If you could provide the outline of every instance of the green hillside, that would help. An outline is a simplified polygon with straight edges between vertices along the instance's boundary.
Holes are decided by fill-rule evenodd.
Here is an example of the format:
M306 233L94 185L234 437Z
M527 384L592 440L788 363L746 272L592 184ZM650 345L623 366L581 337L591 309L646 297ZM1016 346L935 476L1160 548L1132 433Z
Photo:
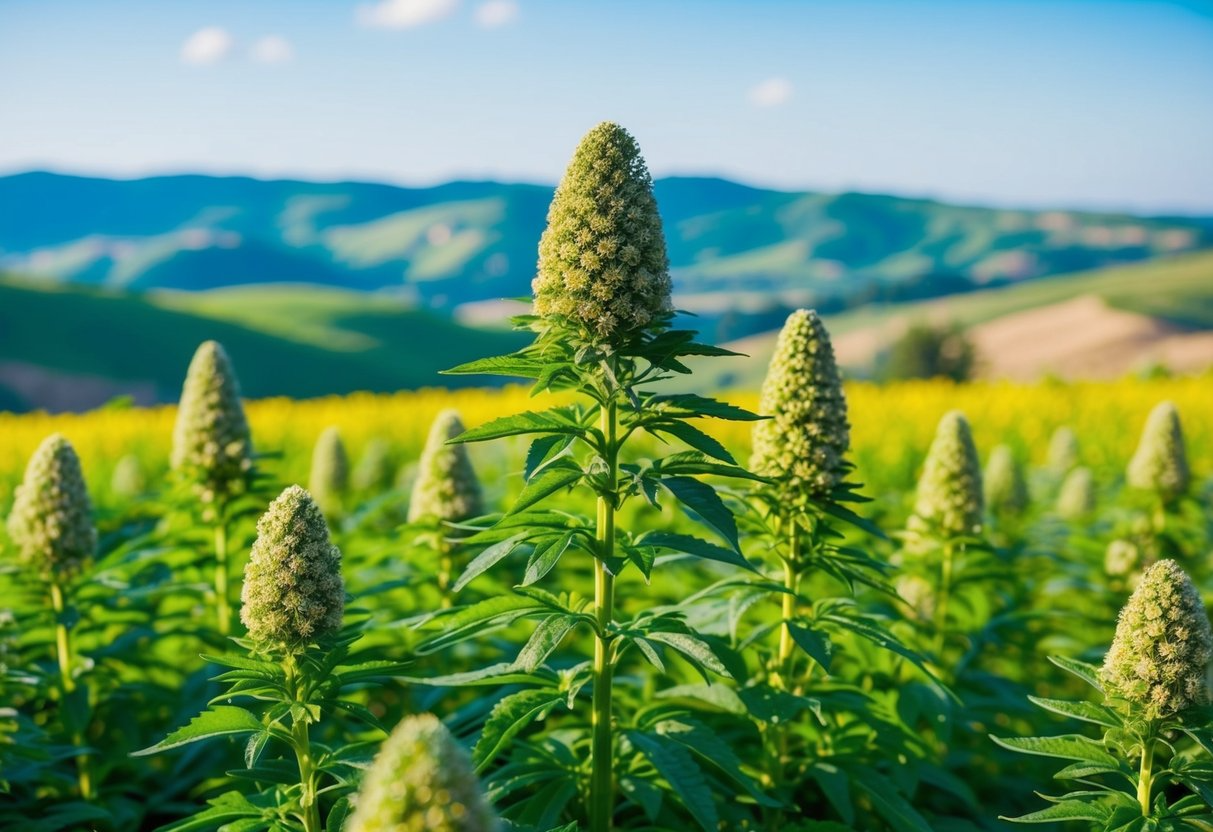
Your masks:
M202 293L157 293L138 295L91 288L49 286L0 278L0 388L0 408L43 405L28 389L44 389L50 378L69 388L74 377L104 382L107 394L133 393L141 400L174 401L191 354L199 342L212 337L224 343L236 363L246 395L307 397L360 390L387 391L459 382L437 372L462 360L509 350L521 343L514 333L469 328L386 297L318 287L261 287ZM77 385L82 399L69 406L86 407L98 405L96 385Z
M970 327L1008 314L1039 308L1084 295L1098 296L1112 307L1168 320L1179 325L1200 329L1213 329L1213 253L1201 252L1121 267L1100 269L933 300L899 304L870 305L859 310L825 317L828 328L836 337L859 330L890 328L907 321L942 319ZM760 384L773 349L776 332L747 338L737 347L748 354L748 358L731 360L722 375L696 380L696 385L756 388Z
M167 288L191 291L263 283L309 283L350 289L400 291L445 311L466 303L527 294L552 191L549 186L461 181L418 190L380 184L266 181L237 177L174 176L122 181L38 173L0 177L0 267L43 280L150 290ZM994 209L874 194L789 192L750 187L715 178L666 178L655 183L676 291L684 308L697 312L710 328L730 310L746 312L754 318L718 328L722 338L768 326L763 314L774 306L810 305L836 311L872 302L905 301L1130 262L1213 246L1213 222L1207 218L1149 217L1089 212Z

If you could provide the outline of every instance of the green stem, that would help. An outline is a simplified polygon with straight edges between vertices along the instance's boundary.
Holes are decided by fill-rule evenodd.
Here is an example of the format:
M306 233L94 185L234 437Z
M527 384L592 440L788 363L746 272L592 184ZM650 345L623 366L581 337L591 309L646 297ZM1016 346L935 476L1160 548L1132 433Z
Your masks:
M593 668L591 762L591 781L589 813L591 832L609 832L612 826L614 805L613 788L612 704L612 664L610 656L611 637L609 629L613 619L614 591L614 577L607 569L607 561L614 556L615 533L614 520L614 491L617 478L616 404L612 400L602 408L601 423L606 443L607 475L611 490L609 495L600 494L597 503L597 529L598 557L594 564L595 576L595 603L597 627Z
M1155 744L1152 730L1144 741L1140 767L1137 795L1143 817L1149 817L1150 813L1153 779L1153 765L1155 748Z
M936 642L935 651L937 659L941 657L945 646L947 630L947 618L953 578L954 560L954 544L949 541L944 543L940 583L935 612Z
M66 607L64 595L62 588L57 581L51 581L50 588L52 604L55 615L55 625L57 652L61 683L64 693L72 693L76 687L71 668L72 661L71 656L70 635L67 627L63 620Z
M221 520L214 527L215 547L215 581L216 607L218 622L218 630L221 636L229 636L231 629L231 613L229 603L229 575L227 545L227 531L225 521Z
M301 788L300 802L304 832L319 832L322 828L320 818L316 784L317 774L315 763L311 753L308 723L306 717L293 719L291 733L298 764ZM288 656L284 663L288 690L295 703L306 709L306 696L300 696L300 685L297 662L293 656Z
M800 533L795 521L790 521L789 552L783 561L784 571L784 592L782 598L782 618L780 634L779 650L777 656L777 677L774 681L785 690L790 689L790 676L794 645L790 628L792 620L796 614L797 596L800 580L799 568L800 554Z
M52 580L50 584L52 607L55 614L55 624L57 655L60 674L60 680L65 706L67 697L75 692L77 688L72 671L72 660L70 632L64 620L66 609L65 595L58 581ZM92 781L90 765L87 754L78 754L76 759L80 796L87 801L92 798ZM71 729L72 743L81 748L84 744L83 733L79 730Z

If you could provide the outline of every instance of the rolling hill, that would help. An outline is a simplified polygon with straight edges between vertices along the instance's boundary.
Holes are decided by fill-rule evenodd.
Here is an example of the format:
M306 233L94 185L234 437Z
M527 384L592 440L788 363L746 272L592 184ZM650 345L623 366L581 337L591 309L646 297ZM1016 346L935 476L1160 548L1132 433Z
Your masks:
M168 288L191 291L261 283L304 283L395 294L442 310L528 293L551 190L550 186L457 181L424 189L367 183L321 183L191 175L115 180L32 172L0 178L0 268L41 280L140 290ZM713 178L666 178L654 185L665 223L678 306L699 313L709 327L728 317L731 332L769 329L771 309L805 304L836 311L870 302L914 300L1213 246L1212 219L965 207L927 200L855 193L777 192Z
M986 377L1029 379L1048 374L1064 377L1116 377L1157 362L1182 371L1197 371L1213 366L1213 253L1199 252L1122 267L1111 267L927 301L898 304L876 304L850 312L826 317L839 361L854 375L865 375L878 355L913 322L957 323L967 328L977 347L980 373ZM749 356L713 371L705 361L697 369L705 372L695 385L757 388L772 354L776 330L735 341L728 346Z
M211 337L222 342L233 357L247 397L310 397L363 390L384 391L480 381L438 376L439 371L463 360L508 351L523 343L519 333L466 327L393 298L315 286L263 286L202 293L159 292L135 294L100 288L44 284L0 278L0 409L80 410L97 406L117 396L129 396L142 405L175 400L191 356L198 343Z

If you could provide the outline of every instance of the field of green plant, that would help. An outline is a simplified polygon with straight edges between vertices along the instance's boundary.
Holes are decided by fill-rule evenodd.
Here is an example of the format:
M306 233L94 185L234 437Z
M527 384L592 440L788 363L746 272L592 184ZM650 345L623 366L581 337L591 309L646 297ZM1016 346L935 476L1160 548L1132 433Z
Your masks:
M0 828L40 830L535 830L744 830L945 832L1010 828L1011 819L1076 830L1213 830L1213 642L1206 605L1213 588L1212 394L1207 378L1072 385L842 385L826 329L813 311L794 312L781 334L760 393L707 398L670 388L692 362L727 362L726 353L673 328L666 256L648 174L630 135L605 123L584 138L552 203L522 349L451 368L465 380L483 373L530 381L530 387L243 403L234 365L218 342L203 342L187 370L179 407L0 417L0 598Z

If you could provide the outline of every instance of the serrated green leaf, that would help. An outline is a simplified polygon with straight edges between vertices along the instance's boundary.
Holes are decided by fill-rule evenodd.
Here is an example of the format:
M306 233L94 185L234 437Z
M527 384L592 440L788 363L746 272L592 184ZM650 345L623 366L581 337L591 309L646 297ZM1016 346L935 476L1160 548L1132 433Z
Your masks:
M520 532L487 548L474 558L452 587L452 592L459 592L469 583L477 577L513 552L527 536L527 532Z
M547 658L560 644L579 621L576 617L558 613L541 620L529 639L519 653L515 663L519 668L527 672L531 672L540 667Z
M472 752L477 772L483 771L512 738L535 720L540 718L566 697L563 692L546 689L532 689L506 696L495 705Z
M264 727L260 720L246 709L234 706L214 706L195 717L185 726L169 734L165 739L153 746L138 751L132 752L131 756L144 756L154 754L190 743L217 736L249 733L263 731Z
M719 816L709 788L701 770L687 750L681 745L669 739L636 731L627 731L626 735L631 742L654 766L693 817L706 832L716 832L719 826Z
M1049 656L1048 660L1056 666L1072 674L1102 692L1103 689L1099 681L1099 667L1067 657Z
M553 434L539 437L533 440L528 450L524 468L524 479L529 480L540 468L558 458L569 447L574 438L566 434Z
M1123 726L1123 721L1110 709L1094 703L1043 698L1029 695L1028 699L1040 707L1060 715L1108 727L1118 728Z
M538 547L529 558L522 582L522 586L527 586L538 581L548 573L559 561L573 540L574 534L570 532L552 541L546 545Z
M546 363L530 356L515 353L510 355L489 357L461 364L440 372L445 375L497 375L524 378L537 378Z
M1113 766L1117 766L1117 760L1098 743L1080 735L1065 735L1054 737L1001 738L991 735L991 739L999 745L1012 751L1060 759L1081 761Z
M547 497L565 488L572 486L584 476L582 469L570 460L560 460L543 469L525 485L508 513L513 514L520 512L538 503Z
M520 435L554 433L558 434L581 435L587 432L585 428L549 412L544 413L525 411L520 413L500 418L471 429L450 440L451 443L468 443Z
M705 681L709 681L705 669L727 678L733 677L707 642L695 636L683 633L661 632L651 632L646 635L649 640L667 645L688 659L704 675Z
M1095 803L1073 800L1064 800L1049 807L1018 817L1003 817L1002 820L1018 823L1054 823L1060 821L1077 821L1081 820L1101 823L1107 821L1111 813L1108 808Z
M652 546L741 567L757 574L761 574L744 556L733 550L690 535L667 532L655 532L643 536L636 541L637 545Z
M706 525L726 540L734 551L740 551L736 522L732 513L725 505L714 488L694 478L674 476L661 479L660 484L669 491L686 507Z
M666 433L680 440L690 447L711 457L732 465L737 465L736 461L732 454L717 440L689 423L680 421L665 421L648 426L649 432L657 432Z
M440 632L422 642L415 651L419 655L427 655L471 637L481 635L487 627L509 623L533 611L546 608L545 603L520 595L504 595L486 599L437 619L442 628Z
M764 418L743 408L714 399L692 394L670 394L653 396L650 403L663 409L695 417L706 417L734 421L756 421Z
M833 649L828 634L812 629L805 625L793 622L788 624L790 634L794 642L821 666L825 673L829 673Z

